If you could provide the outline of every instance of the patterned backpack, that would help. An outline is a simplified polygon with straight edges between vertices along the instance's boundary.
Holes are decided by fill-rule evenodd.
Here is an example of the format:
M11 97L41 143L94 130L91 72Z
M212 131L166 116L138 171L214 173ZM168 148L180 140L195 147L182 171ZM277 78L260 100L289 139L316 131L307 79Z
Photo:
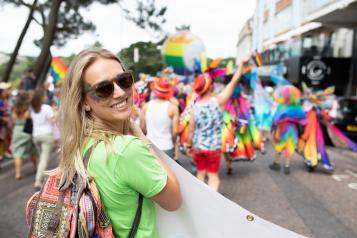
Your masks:
M27 223L29 226L29 238L107 238L111 238L115 237L112 230L112 225L107 215L101 202L99 194L94 181L91 178L88 185L83 181L79 179L75 175L74 183L67 187L60 186L60 178L56 176L49 176L46 182L39 192L37 192L28 200L26 210ZM140 221L141 215L143 197L139 193L138 206L131 230L128 237L134 238ZM85 166L87 166L90 155L95 145L88 149L83 159Z

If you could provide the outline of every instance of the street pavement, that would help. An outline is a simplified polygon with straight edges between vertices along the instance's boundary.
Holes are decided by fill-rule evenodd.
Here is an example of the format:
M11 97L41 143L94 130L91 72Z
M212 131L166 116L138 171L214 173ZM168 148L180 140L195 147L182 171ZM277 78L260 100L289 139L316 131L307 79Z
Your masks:
M272 160L274 153L272 146L267 144L267 154L258 156L254 162L233 162L233 175L227 175L224 159L222 161L220 174L221 180L220 193L256 215L271 222L309 237L338 238L357 238L357 155L352 152L329 147L328 153L335 168L333 175L326 174L320 169L311 173L307 172L299 155L294 155L291 162L291 174L286 176L283 172L273 171L267 167ZM34 192L33 186L34 178L33 169L30 161L25 161L23 168L23 180L15 181L14 168L11 160L2 161L2 168L0 172L0 189L1 193L0 202L1 206L0 213L0 238L11 237L26 237L27 231L25 216L25 205L27 200ZM188 159L182 159L183 166L189 170L191 169ZM55 155L51 162L52 169L57 163ZM240 232L237 228L237 238Z

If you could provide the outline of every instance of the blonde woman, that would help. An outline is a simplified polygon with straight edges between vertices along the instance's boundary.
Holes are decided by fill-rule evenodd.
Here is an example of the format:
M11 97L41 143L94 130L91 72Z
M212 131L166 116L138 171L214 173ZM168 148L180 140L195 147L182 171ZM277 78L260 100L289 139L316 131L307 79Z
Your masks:
M74 173L86 180L89 176L93 177L100 192L100 196L112 223L114 232L117 237L127 237L134 219L137 206L139 193L143 195L144 199L141 218L136 237L159 237L156 221L154 201L166 210L177 210L181 203L181 195L178 181L170 169L163 163L150 142L135 123L129 121L133 106L133 94L132 90L133 80L131 73L125 69L120 59L108 51L101 49L89 49L82 52L74 59L64 80L61 95L61 104L59 114L61 119L60 126L61 133L60 156L60 162L57 172L61 175L64 182L69 184ZM91 145L95 145L86 169L81 158Z

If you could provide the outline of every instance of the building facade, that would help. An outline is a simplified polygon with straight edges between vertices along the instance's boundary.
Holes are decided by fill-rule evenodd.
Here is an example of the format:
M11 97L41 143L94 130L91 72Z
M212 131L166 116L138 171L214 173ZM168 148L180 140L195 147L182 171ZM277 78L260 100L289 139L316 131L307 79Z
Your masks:
M253 18L246 23L251 22L251 43L250 52L257 50L261 53L265 64L270 65L282 63L286 66L286 76L293 84L300 84L304 81L309 85L318 89L331 85L335 85L337 94L342 95L357 95L357 36L356 32L357 26L357 0L257 0L256 8ZM246 30L244 27L239 36L237 47L238 51L248 44L244 40ZM238 52L237 58L241 57Z
M245 57L249 54L251 53L252 47L252 23L253 23L252 19L247 20L247 21L242 29L239 34L237 45L237 53L236 62L239 62Z

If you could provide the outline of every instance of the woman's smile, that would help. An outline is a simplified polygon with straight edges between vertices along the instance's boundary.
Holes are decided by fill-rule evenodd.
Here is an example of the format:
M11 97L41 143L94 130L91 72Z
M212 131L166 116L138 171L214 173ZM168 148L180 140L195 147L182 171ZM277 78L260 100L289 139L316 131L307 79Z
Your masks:
M129 105L128 104L128 98L125 99L120 101L112 105L111 108L117 111L127 110L125 109L127 109Z

